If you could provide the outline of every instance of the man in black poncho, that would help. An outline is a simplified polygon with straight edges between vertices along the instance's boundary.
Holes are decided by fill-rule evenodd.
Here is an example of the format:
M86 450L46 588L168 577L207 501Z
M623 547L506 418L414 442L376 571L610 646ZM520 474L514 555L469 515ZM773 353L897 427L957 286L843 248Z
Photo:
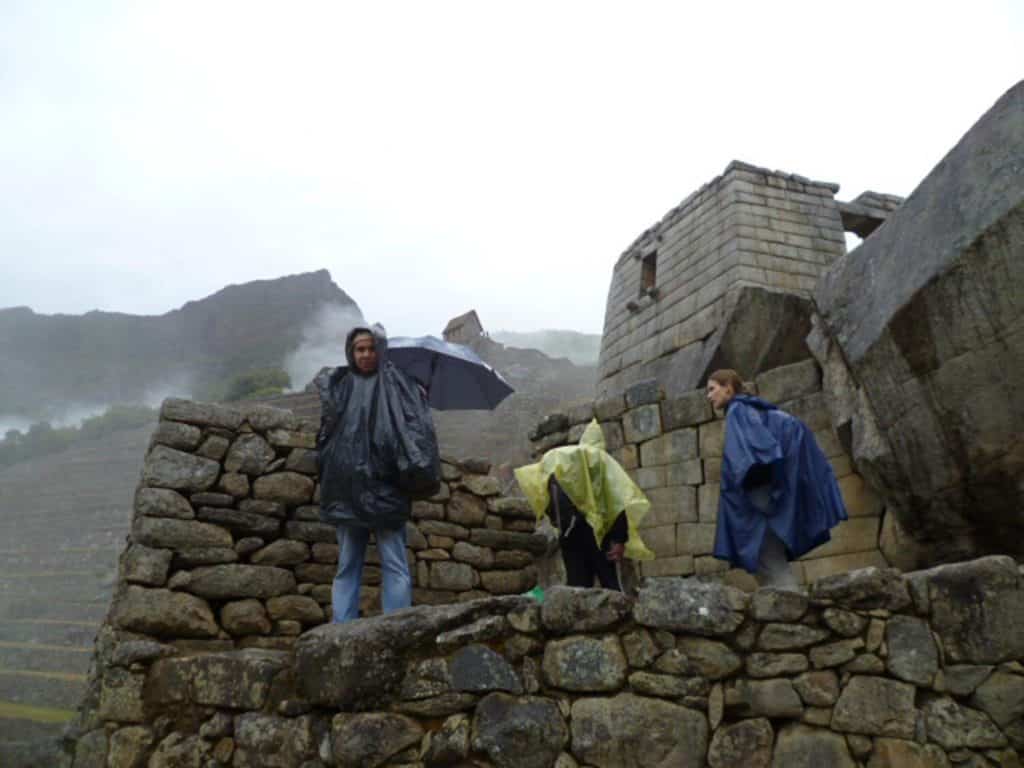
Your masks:
M382 327L355 327L346 338L347 367L325 372L316 380L321 399L321 424L317 439L321 482L320 519L336 526L339 549L337 573L333 583L332 598L335 623L357 618L363 563L371 530L374 534L381 564L383 612L411 606L412 582L406 555L406 525L411 513L410 487L417 484L419 491L439 480L439 453L423 388L387 360L387 339Z

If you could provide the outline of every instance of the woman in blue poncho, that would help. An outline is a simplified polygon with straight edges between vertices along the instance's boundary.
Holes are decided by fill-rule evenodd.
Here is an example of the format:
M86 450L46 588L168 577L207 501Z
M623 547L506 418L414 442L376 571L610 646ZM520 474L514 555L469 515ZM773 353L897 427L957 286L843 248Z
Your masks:
M726 426L714 555L755 575L764 586L795 587L796 582L788 563L831 539L829 530L848 516L831 466L815 440L812 432L802 421L759 398L742 394L742 379L733 369L712 372L707 384L707 398L716 409L726 411Z

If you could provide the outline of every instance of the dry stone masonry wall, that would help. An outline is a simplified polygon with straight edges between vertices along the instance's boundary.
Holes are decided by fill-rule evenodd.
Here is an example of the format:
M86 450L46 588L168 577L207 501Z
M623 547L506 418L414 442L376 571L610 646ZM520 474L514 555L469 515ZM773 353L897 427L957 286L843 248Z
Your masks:
M668 398L657 381L644 381L630 387L624 394L584 403L550 415L530 434L537 455L553 447L577 441L589 420L596 417L602 425L608 449L646 493L653 507L641 526L641 534L658 559L640 564L642 576L691 575L712 576L749 590L756 586L748 574L712 557L718 503L719 481L725 421L713 412L702 389ZM833 429L817 364L811 359L763 372L749 387L807 423L830 460L851 518L832 530L832 540L791 565L800 584L859 567L892 565L888 558L899 561L901 541L884 512L882 502L857 473Z
M257 405L243 410L168 399L145 460L129 540L121 562L121 583L108 619L118 629L177 640L207 650L241 647L288 648L302 630L330 620L331 586L337 563L335 528L319 521L315 432L289 412ZM545 541L533 533L533 514L521 500L503 498L486 462L471 459L461 464L443 462L444 483L436 497L413 504L413 520L407 525L409 563L414 579L414 604L435 604L524 591L536 583L531 563ZM379 605L380 560L371 544L365 566L362 605L364 615L376 613Z
M244 649L199 654L155 637L143 638L108 624L100 638L98 660L104 672L82 714L83 733L75 745L74 766L286 768L475 766L479 768L674 768L678 766L774 766L778 768L880 768L1020 766L1018 752L1024 745L1024 626L1018 620L1024 605L1019 568L1010 557L990 558L901 576L895 569L870 568L822 579L801 593L762 588L751 595L724 584L677 578L651 579L634 599L610 591L552 588L542 605L522 596L489 597L464 603L413 609L345 624L320 626L303 634L291 650Z

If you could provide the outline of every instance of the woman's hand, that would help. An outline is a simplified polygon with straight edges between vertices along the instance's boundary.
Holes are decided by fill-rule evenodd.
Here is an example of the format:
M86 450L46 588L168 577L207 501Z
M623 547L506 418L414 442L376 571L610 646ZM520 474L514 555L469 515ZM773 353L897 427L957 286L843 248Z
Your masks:
M608 552L606 554L607 559L614 562L618 562L623 559L625 547L624 543L619 542L615 542L610 545Z

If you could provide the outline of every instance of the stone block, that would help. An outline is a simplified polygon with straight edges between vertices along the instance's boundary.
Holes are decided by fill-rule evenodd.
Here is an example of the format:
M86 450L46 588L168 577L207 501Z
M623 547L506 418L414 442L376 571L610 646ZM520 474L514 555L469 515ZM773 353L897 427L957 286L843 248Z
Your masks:
M178 398L168 398L162 403L160 416L161 420L169 420L182 422L199 426L210 426L236 431L241 424L243 417L241 412L234 408L212 404L195 402Z
M174 518L185 520L193 519L195 514L188 500L180 494L170 489L139 487L136 492L134 503L134 508L137 514L146 516Z
M111 611L111 623L118 628L158 637L181 638L190 637L201 638L216 637L219 629L207 602L195 596L162 589L149 589L138 586L129 586L115 597Z
M841 732L912 739L916 731L915 689L913 685L878 677L854 676L844 688L836 704L831 725L833 729Z
M610 454L623 468L628 470L637 468L639 465L639 451L637 446L633 445L625 445L616 451L609 451Z
M822 392L811 394L779 404L781 408L802 421L814 432L831 428L831 418L828 408L826 394Z
M642 405L627 411L622 417L623 433L625 442L639 444L659 436L662 432L661 418L659 406L654 402L653 404Z
M722 420L717 420L703 424L699 428L699 437L700 455L702 459L715 458L721 458L724 450L725 430L726 421Z
M719 501L720 485L717 483L706 483L698 488L698 520L703 523L713 524L717 522Z
M831 768L856 768L857 762L851 757L846 739L841 735L822 728L811 727L801 723L792 723L784 726L779 732L774 750L773 765L788 768L822 768L827 765Z
M831 530L831 540L803 556L805 560L843 555L860 552L878 551L878 540L880 521L879 517L866 517L852 518L841 522Z
M514 697L504 693L496 692L488 695L476 707L472 730L472 748L486 754L495 768L546 768L554 765L569 739L569 731L558 705L550 699L541 697Z
M677 633L688 633L704 636L730 635L742 624L748 601L747 597L738 590L719 584L680 579L661 579L652 581L641 587L634 609L634 618L638 624L656 629L663 629Z
M312 479L304 475L293 472L286 471L258 477L253 485L253 494L255 498L279 502L289 506L295 506L309 503L312 499L314 487L314 483Z
M884 506L883 501L865 482L859 474L849 474L838 480L839 487L843 497L844 504L850 517L880 517Z
M673 486L662 488L658 488L647 491L647 496L651 504L650 512L639 523L643 529L683 522L688 522L692 523L697 521L697 494L696 489L690 486Z
M712 553L714 546L716 525L693 523L681 523L677 525L676 552L680 554L704 555Z
M219 600L252 597L263 599L289 593L295 591L296 581L292 572L284 569L268 566L231 564L198 568L193 571L187 588L191 593L210 599Z
M666 475L666 484L670 486L683 485L699 486L703 481L703 468L700 459L691 459L691 460L665 465Z
M625 397L622 395L617 395L600 398L594 404L594 413L596 418L602 422L610 421L619 418L626 409Z
M748 680L742 678L726 688L725 706L727 710L739 717L796 718L801 717L804 711L803 704L789 679Z
M212 524L194 521L168 518L157 518L137 516L132 524L132 538L135 543L152 548L174 550L207 547L215 547L232 548L233 542L231 534L223 528Z
M170 489L189 493L208 490L214 485L220 473L220 464L215 461L157 444L148 454L144 463L142 476L144 484L153 487Z
M262 474L268 466L276 457L276 453L264 438L252 433L239 435L232 444L225 460L225 469L229 472L236 472L252 476Z
M697 458L698 452L697 430L693 428L687 428L669 432L646 442L640 446L640 465L646 467L677 463Z
M841 575L851 571L869 568L888 568L888 563L878 550L822 558L801 560L800 563L803 567L805 576L805 583L809 584L835 576Z
M692 555L680 555L682 556L658 557L657 559L640 563L641 574L645 577L686 576L693 574L695 570L695 562Z
M202 437L202 431L197 427L176 422L162 421L157 426L152 437L152 443L163 445L192 453L199 445Z
M669 525L641 526L641 534L645 544L655 555L657 559L665 557L672 557L676 555L676 524L667 524Z
M938 651L930 628L926 622L918 618L907 616L894 616L887 622L885 635L888 654L886 661L888 671L896 678L925 687L930 687L939 667Z
M719 483L721 475L721 458L713 458L711 459L702 459L703 471L705 483Z
M570 426L589 423L595 416L594 403L590 401L567 406L566 413Z
M611 698L593 697L579 698L572 704L571 717L573 755L588 766L677 766L702 765L708 750L709 732L707 718L703 713L661 700L624 693Z
M663 401L661 407L663 428L667 431L688 427L694 427L709 421L713 418L712 410L704 392L698 390L678 397Z
M809 359L763 372L755 378L760 397L770 402L778 404L818 392L821 388L821 373L814 358Z
M600 637L578 635L559 640L550 640L545 647L542 670L548 684L559 689L577 692L612 692L621 688L625 683L628 665L618 637L614 634Z
M127 582L151 586L163 586L166 582L173 554L170 550L162 549L153 549L139 545L131 545L124 554L123 567L123 577Z
M979 664L997 663L1024 657L1024 624L1018 620L1024 613L1024 592L1019 587L1019 579L1013 559L1005 556L991 556L971 562L940 566L924 572L927 579L932 613L931 626L941 639L946 655L947 662Z

